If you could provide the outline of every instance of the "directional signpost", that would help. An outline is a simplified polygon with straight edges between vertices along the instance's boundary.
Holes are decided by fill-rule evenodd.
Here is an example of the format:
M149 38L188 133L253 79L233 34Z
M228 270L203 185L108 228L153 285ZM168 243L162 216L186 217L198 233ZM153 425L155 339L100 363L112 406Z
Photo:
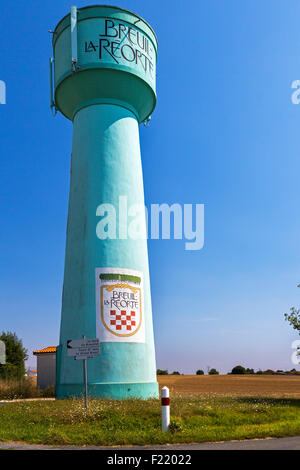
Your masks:
M100 346L99 339L86 339L84 335L81 340L67 340L67 355L70 357L74 357L75 360L83 360L83 371L84 389L85 407L87 410L87 359L92 359L96 355L100 354Z
M68 356L75 357L76 360L84 359L83 360L92 358L100 353L99 339L87 339L86 340L84 336L81 340L67 340L67 348Z

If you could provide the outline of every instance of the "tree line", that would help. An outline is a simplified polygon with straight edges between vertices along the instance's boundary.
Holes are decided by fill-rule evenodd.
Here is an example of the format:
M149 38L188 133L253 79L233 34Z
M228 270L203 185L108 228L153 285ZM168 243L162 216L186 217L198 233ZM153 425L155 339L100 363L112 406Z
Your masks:
M300 375L300 372L295 369L287 370L281 370L277 369L276 371L271 369L263 370L260 369L256 371L252 368L246 368L240 365L236 365L227 375L288 375L292 374L296 375ZM157 375L185 375L177 371L170 373L166 370L157 369ZM207 375L219 375L219 371L214 368L208 368ZM195 372L195 375L205 375L204 370L200 369Z

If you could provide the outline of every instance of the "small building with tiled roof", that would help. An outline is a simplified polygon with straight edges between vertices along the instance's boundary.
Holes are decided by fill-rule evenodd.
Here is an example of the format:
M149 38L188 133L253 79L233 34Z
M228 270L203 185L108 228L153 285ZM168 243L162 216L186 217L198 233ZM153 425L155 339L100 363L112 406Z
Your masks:
M55 346L50 346L48 347L47 347L43 349L33 351L33 353L34 355L50 353L56 353L56 351L57 347Z
M45 348L33 351L33 353L37 358L37 386L42 389L46 388L50 386L55 386L56 378L56 352L57 346L49 346Z

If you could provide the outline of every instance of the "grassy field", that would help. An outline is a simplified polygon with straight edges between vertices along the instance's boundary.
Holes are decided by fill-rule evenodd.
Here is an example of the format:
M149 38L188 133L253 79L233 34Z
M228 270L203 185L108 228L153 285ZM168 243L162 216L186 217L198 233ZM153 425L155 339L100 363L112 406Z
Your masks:
M0 406L0 441L12 441L47 444L90 445L133 445L211 441L300 435L300 401L294 398L220 397L222 396L177 396L171 400L171 432L161 433L160 408L159 400L128 400L122 401L90 400L88 412L85 412L82 400L15 402Z
M26 401L7 403L0 406L0 441L14 441L44 444L93 445L133 445L196 442L300 435L300 377L294 376L158 376L160 386L167 385L171 392L171 427L169 433L161 433L160 400L127 400L123 401L89 400L89 410L85 411L82 400L39 401Z

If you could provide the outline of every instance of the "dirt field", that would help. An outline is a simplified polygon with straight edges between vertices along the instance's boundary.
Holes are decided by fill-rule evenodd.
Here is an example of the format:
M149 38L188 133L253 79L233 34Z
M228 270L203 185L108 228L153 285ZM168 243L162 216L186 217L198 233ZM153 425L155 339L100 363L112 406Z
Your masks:
M178 376L174 375L160 376L158 378L160 386L168 386L171 393L177 393L185 395L190 394L205 394L228 395L272 397L291 397L300 398L300 376L279 376L247 375L242 376L234 375L206 376L184 375Z

